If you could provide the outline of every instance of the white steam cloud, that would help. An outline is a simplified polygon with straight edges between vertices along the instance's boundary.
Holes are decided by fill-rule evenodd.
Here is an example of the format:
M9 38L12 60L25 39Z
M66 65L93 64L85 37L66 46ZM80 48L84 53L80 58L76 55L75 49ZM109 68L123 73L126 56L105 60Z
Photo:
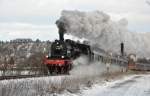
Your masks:
M102 74L106 74L108 71L105 63L103 63L100 61L89 62L88 58L85 56L80 56L80 57L75 60L74 60L73 64L73 68L70 72L71 75L76 76L80 76L78 77L82 76L80 77L86 76L84 77L88 76L86 77L93 76L101 76ZM121 72L122 68L121 66L115 64L111 64L109 68L109 72L112 73L117 72Z
M71 75L84 76L92 76L95 75L93 76L97 75L101 75L102 73L106 73L106 66L100 62L89 62L88 58L85 56L80 56L80 57L75 60L74 60L73 64L73 68L70 72Z
M125 46L125 51L127 54L132 53L134 53L138 55L136 56L141 56L143 57L150 56L150 50L149 52L150 46L149 41L150 41L149 37L150 37L149 33L143 33L129 32L127 28L128 22L126 19L122 19L117 22L111 20L109 15L99 11L88 12L72 11L62 11L62 13L60 19L57 21L62 22L63 22L68 33L72 35L76 36L80 38L85 38L89 40L92 45L94 44L103 49L106 51L111 51L117 53L121 52L120 51L120 43L123 42L124 42Z

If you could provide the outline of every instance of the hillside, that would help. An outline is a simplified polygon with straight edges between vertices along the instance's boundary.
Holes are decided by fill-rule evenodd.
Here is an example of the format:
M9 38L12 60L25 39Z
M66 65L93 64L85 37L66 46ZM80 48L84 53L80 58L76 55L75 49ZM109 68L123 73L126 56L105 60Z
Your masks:
M42 63L42 59L44 55L48 53L50 50L50 48L51 42L45 41L44 42L38 41L25 41L26 39L25 40L21 39L20 40L19 42L15 40L14 41L6 42L2 42L1 40L0 45L0 65L6 64L10 64L13 63L17 65L15 66L23 66L21 67L30 66L37 66L41 65L38 63Z

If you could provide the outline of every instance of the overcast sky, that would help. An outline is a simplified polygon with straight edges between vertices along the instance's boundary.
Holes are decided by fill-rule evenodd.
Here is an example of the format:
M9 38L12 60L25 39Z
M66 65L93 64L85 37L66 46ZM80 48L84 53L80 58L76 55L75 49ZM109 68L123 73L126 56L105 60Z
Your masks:
M30 38L34 39L39 38L43 40L53 40L58 37L57 32L57 28L55 24L55 22L60 16L62 10L71 10L88 11L92 11L97 10L102 11L110 15L111 15L112 19L114 20L118 20L122 18L126 18L129 24L127 28L133 32L150 32L150 4L148 0L0 0L0 40L8 40L16 38Z

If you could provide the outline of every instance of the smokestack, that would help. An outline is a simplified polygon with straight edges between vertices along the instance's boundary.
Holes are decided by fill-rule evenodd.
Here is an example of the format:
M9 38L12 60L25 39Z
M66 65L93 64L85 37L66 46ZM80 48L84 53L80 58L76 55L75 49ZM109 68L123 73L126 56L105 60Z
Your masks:
M63 22L57 21L56 20L56 24L59 30L59 39L60 41L64 41L64 33L66 32L65 25Z
M121 46L121 56L124 56L124 43L122 41Z

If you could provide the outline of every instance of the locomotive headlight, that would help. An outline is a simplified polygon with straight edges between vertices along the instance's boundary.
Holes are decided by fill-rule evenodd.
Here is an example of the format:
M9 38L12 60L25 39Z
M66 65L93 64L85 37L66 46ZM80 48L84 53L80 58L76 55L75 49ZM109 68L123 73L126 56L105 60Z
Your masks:
M57 64L60 66L62 66L62 64Z
M46 55L46 59L47 58L50 56Z
M64 56L62 56L60 57L64 58Z

